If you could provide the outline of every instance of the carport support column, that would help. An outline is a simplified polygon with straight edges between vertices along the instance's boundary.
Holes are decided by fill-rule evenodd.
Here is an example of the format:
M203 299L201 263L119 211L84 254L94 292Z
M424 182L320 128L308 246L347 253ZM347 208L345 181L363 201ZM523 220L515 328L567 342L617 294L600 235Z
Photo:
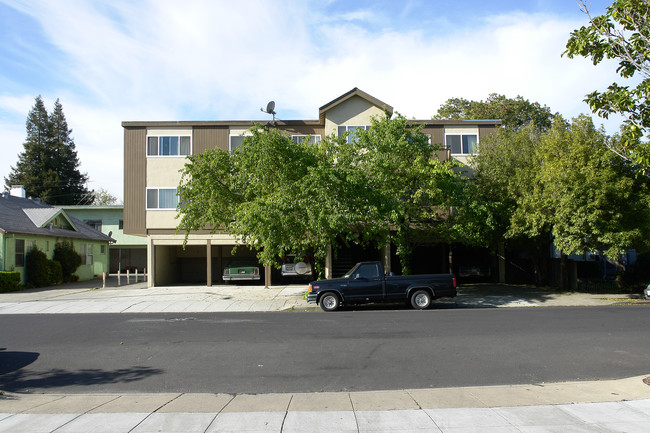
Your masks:
M506 280L506 270L505 247L505 243L502 241L498 243L498 254L497 252L498 260L498 267L499 283L505 284Z
M149 235L147 238L147 273L148 271L147 280L147 287L153 287L155 283L155 246L152 238Z
M326 257L325 260L325 277L326 279L330 279L332 278L333 268L332 261L333 263L332 256L332 249L331 244L328 248L328 252Z
M392 266L391 261L391 244L387 242L382 249L382 253L383 265L385 272L388 273L392 271L391 266Z
M207 287L211 287L212 285L212 260L211 243L211 239L207 239L206 250L206 268L207 270L206 275Z

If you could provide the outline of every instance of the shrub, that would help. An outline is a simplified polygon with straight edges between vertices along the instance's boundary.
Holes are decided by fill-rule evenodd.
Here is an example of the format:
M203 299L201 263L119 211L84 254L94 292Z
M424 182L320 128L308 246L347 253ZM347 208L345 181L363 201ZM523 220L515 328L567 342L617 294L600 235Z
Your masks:
M25 256L25 263L26 283L34 287L42 287L50 285L51 282L49 278L48 267L48 260L46 254L34 246Z
M81 256L74 250L72 243L68 241L59 243L55 246L53 259L61 264L63 282L76 281L73 274L81 264L82 260Z
M619 284L623 287L633 289L644 289L650 282L650 252L641 254L637 258L637 260L634 265L629 266L626 270L620 273L617 277Z
M20 290L21 286L21 275L19 272L11 271L0 271L0 292L8 292Z
M55 260L48 260L48 277L50 284L58 284L63 281L63 276L61 263Z

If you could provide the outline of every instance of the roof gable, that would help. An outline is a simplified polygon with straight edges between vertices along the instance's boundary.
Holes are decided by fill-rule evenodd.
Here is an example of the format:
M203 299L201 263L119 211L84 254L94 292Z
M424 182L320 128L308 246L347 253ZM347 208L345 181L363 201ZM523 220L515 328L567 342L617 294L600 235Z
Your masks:
M393 111L393 107L355 87L351 90L342 95L319 108L319 117L322 123L324 121L326 112L350 99L354 97L359 97L367 101L371 104L387 111L392 117Z
M57 228L70 230L79 231L75 225L61 209L55 208L24 208L23 212L27 215L34 225L40 228L44 228L51 223Z

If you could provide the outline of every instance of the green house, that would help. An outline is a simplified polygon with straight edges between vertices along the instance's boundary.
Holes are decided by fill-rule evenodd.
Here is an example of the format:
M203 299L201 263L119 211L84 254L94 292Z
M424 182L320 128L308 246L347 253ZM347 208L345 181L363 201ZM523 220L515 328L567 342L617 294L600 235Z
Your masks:
M113 242L112 238L97 231L89 225L69 215L63 210L35 200L24 198L24 193L17 196L5 192L0 195L0 271L16 271L21 273L23 285L25 281L25 256L32 248L37 247L52 259L56 244L65 241L72 242L74 248L82 259L82 264L75 273L81 281L100 277L103 272L109 273L109 244Z

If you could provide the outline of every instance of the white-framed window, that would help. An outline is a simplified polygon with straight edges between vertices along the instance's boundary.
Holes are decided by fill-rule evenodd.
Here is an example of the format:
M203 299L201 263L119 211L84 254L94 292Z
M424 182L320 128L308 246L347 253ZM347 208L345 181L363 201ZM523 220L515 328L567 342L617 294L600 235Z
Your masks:
M100 232L101 232L102 228L102 221L100 220L85 220L83 221L94 229Z
M478 138L477 134L445 134L445 143L446 149L451 150L451 155L467 155L475 153L477 150Z
M186 156L191 154L191 137L179 135L177 136L147 136L147 156Z
M80 246L80 255L82 259L82 265L91 265L94 263L93 260L93 245L91 244L83 244L83 242Z
M25 240L23 239L15 239L15 266L18 267L24 267L25 263Z
M309 139L309 143L311 144L315 144L320 142L321 140L321 135L291 135L291 139L295 142L297 143L301 143L307 139L308 137Z
M338 128L338 137L342 136L346 132L348 133L347 140L348 143L352 143L357 139L355 134L357 130L370 130L370 125L357 126L339 125Z
M101 255L105 255L105 245L100 245L100 253Z
M237 147L241 145L245 137L252 136L252 134L248 133L244 134L233 134L229 136L229 148L230 152L233 152Z
M179 201L176 188L147 188L146 193L146 209L176 209Z

